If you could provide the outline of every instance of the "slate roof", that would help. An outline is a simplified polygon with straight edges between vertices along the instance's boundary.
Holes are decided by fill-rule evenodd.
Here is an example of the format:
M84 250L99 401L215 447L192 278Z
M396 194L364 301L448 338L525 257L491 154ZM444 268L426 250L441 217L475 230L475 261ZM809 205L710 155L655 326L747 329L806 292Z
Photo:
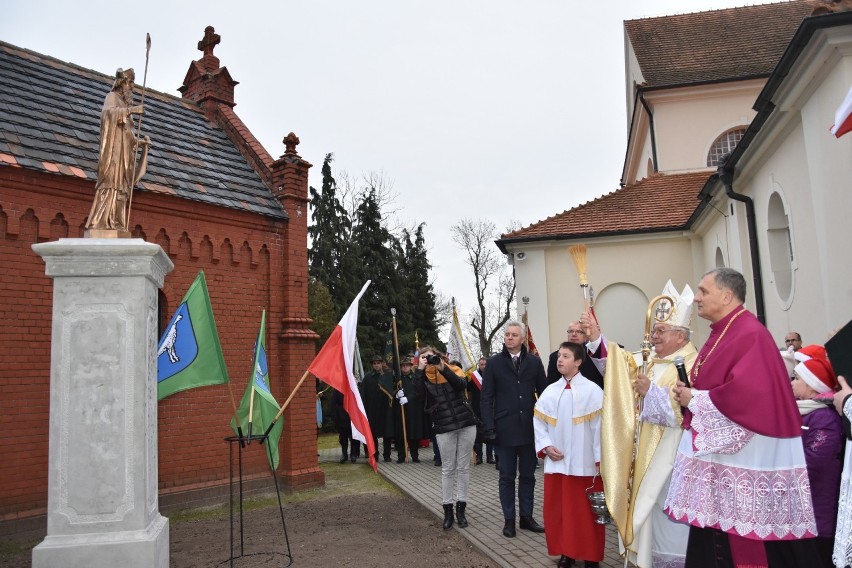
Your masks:
M499 244L503 245L515 242L623 234L672 231L687 229L690 220L700 204L698 197L700 191L713 172L701 171L681 174L657 174L519 230L502 235Z
M112 87L114 76L106 75L8 44L0 41L0 167L17 166L43 172L80 177L96 182L101 109L106 95ZM252 169L223 131L209 122L195 103L149 89L146 94L142 129L152 140L147 170L138 187L143 191L171 194L182 198L282 219L288 216L256 171ZM137 89L134 99L138 104L142 90Z
M625 21L624 25L629 40L633 47L647 87L652 88L768 76L775 67L803 19L810 14L818 2L811 0L793 1Z

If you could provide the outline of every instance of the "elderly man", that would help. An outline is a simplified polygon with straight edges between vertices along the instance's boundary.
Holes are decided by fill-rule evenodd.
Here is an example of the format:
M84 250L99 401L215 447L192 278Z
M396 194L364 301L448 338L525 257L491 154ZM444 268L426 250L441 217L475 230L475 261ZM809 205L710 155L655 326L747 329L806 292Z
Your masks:
M567 329L567 341L580 344L586 346L586 355L580 368L581 374L602 388L604 384L603 377L607 355L606 339L602 336L599 324L588 310L580 316L580 320L570 322ZM562 377L557 368L558 350L551 353L549 359L547 373L548 384L554 383Z
M630 561L640 568L650 568L654 566L683 567L690 526L672 521L666 514L663 507L681 434L682 413L679 405L674 401L672 389L677 384L678 376L674 362L676 357L682 357L687 371L691 368L698 354L690 340L693 294L688 284L679 295L669 279L662 293L674 300L671 315L665 322L656 322L651 333L653 349L647 368L647 375L639 371L634 386L637 394L643 397L640 436L632 474L630 500L622 506L628 513L623 527L622 553L626 542ZM613 413L605 418L615 427L632 428L634 424L617 424L632 419L630 415ZM632 456L632 447L617 450ZM627 499L628 494L616 494L612 499ZM618 387L613 384L607 384L610 391Z
M504 350L488 359L484 372L480 403L484 430L484 441L494 441L499 473L499 495L504 517L503 535L509 538L515 537L515 479L519 479L517 492L520 517L519 528L535 532L544 532L544 528L532 518L535 481L534 473L537 461L534 436L533 415L536 394L541 395L547 385L544 368L538 356L528 352L524 344L526 326L513 320L504 327Z
M695 297L699 316L710 321L711 334L697 356L689 376L690 388L680 383L674 389L676 403L685 408L682 435L664 508L672 519L691 524L685 566L810 566L814 557L800 557L787 543L796 539L809 539L817 535L801 435L802 422L779 351L767 329L744 306L747 285L741 273L729 268L718 268L704 274Z

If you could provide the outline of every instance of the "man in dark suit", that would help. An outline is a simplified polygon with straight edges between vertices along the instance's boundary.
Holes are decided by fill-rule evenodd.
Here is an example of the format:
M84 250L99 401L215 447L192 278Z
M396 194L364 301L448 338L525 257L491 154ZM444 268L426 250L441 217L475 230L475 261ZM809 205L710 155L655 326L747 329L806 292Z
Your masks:
M541 394L548 384L542 363L538 356L529 353L524 345L525 328L520 322L509 322L504 329L504 346L502 351L489 359L485 369L480 399L485 441L494 440L494 451L498 459L499 481L499 494L505 522L502 535L510 538L515 536L515 480L518 476L518 507L520 514L519 528L536 532L544 532L544 528L532 518L535 481L534 473L537 461L534 444L533 413L536 393Z
M606 339L602 336L599 324L587 311L578 321L573 321L569 323L567 331L567 341L586 346L586 355L580 367L580 373L603 389L603 374L605 369L606 351ZM550 354L547 372L547 378L548 384L555 382L562 376L557 369L556 365L558 350Z

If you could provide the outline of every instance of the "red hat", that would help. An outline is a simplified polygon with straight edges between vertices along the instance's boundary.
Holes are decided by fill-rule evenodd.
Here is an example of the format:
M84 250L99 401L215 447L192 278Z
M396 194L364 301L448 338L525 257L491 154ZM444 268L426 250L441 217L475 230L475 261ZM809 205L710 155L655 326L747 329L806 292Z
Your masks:
M814 390L821 394L827 393L835 391L839 387L837 378L830 364L825 360L817 358L812 358L800 363L796 366L794 371L798 377Z
M794 353L794 356L797 360L802 362L812 358L816 358L827 361L827 353L824 346L816 344L812 344L803 347Z

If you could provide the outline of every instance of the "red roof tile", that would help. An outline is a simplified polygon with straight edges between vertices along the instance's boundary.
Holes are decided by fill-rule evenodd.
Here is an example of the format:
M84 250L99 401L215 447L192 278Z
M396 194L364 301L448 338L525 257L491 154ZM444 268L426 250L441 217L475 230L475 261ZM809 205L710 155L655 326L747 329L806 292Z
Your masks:
M713 172L702 171L682 174L657 174L522 229L502 235L501 241L518 241L548 239L565 239L588 235L600 235L685 229L688 221L699 205L698 194Z
M624 25L629 40L634 50L647 86L656 87L730 80L748 77L768 76L777 64L799 25L819 2L812 0L793 1L625 21Z

